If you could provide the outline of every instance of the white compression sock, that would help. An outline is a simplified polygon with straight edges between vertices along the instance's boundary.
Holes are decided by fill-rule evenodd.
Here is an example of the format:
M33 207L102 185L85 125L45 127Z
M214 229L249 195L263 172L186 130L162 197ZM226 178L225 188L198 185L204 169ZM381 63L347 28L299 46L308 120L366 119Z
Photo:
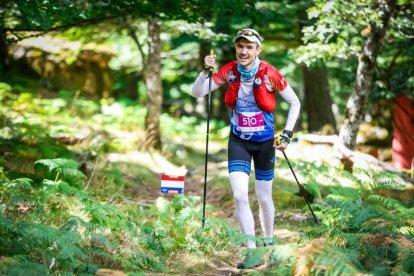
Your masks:
M249 175L244 172L238 171L234 171L229 174L230 178L230 181L235 201L236 209L236 214L240 224L242 232L246 235L255 236L254 224L254 220L252 212L250 208L248 196ZM256 246L255 241L248 241L245 245L249 248L255 248Z
M256 180L256 194L258 199L260 212L260 220L263 232L264 237L271 239L273 238L273 232L274 216L275 210L273 201L272 196L272 188L273 180L266 181L264 180Z

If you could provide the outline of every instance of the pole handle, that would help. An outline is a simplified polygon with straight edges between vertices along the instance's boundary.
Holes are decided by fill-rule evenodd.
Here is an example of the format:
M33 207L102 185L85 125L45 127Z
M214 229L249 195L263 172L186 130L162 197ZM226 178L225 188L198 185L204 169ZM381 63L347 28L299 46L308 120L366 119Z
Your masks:
M281 143L281 141L280 136L276 136L275 139L277 145L280 145Z
M208 71L210 76L211 76L212 72L214 68L210 67ZM214 56L214 50L212 49L210 49L210 56Z

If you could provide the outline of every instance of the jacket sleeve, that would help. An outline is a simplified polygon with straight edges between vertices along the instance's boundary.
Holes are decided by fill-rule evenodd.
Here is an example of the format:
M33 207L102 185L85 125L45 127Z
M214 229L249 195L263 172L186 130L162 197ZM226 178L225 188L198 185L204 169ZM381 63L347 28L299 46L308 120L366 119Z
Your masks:
M298 117L300 109L300 102L298 98L292 88L287 84L286 88L280 92L281 97L289 104L289 110L287 118L286 123L285 129L288 130L292 131L294 127Z

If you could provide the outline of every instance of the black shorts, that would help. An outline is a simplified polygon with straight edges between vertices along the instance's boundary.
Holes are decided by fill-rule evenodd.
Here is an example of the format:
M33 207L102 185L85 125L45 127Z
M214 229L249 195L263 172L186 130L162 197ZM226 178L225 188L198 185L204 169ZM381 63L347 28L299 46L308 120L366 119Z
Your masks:
M251 160L253 159L255 170L255 178L258 180L272 180L274 177L275 149L273 146L274 140L272 139L261 142L255 142L239 138L238 136L231 132L230 135L228 145L228 169L230 173L234 171L241 171L250 175L251 167Z

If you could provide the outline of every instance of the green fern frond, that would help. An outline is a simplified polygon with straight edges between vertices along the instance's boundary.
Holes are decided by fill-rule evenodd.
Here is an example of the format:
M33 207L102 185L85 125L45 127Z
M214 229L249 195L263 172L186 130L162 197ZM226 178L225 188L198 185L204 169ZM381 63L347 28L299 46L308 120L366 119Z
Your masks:
M344 246L348 248L359 248L363 245L361 245L361 241L366 237L366 234L360 233L354 233L344 232L338 229L335 229L331 234L333 242L336 246Z
M322 237L332 231L332 228L326 224L325 219L318 216L321 219L322 223L317 227L312 228L307 231L306 230L305 236L310 239L321 237Z
M80 171L76 168L73 168L63 167L61 168L60 168L55 169L65 177L73 178L83 180L81 179L86 179L86 176Z
M111 267L116 266L118 265L120 261L118 256L117 256L113 253L109 252L103 248L90 246L86 246L85 248L87 256L95 263L100 264L103 266L107 265L107 266Z
M76 161L69 159L61 158L57 158L55 159L41 159L34 162L35 168L40 167L46 167L51 171L55 170L55 169L64 167L69 168L76 168L78 167L78 163Z
M324 250L316 257L315 262L317 268L315 270L316 274L321 273L324 275L355 275L364 271L360 268L362 267L358 260L359 252L356 250L352 250L339 247L331 245L329 245L324 248Z
M367 197L367 201L372 204L377 205L383 206L384 207L388 210L394 210L401 211L399 210L403 210L407 209L403 206L396 200L390 198L386 198L382 196L373 194L375 195L370 195Z
M87 178L82 172L78 170L78 164L75 160L60 158L55 159L43 159L39 160L34 163L36 170L43 168L48 169L49 173L49 178L52 178L54 180L60 179L65 181L76 186L80 186L82 181Z
M362 186L362 181L357 176L350 172L346 170L338 168L334 168L335 172L339 175L346 178L351 180L354 183L360 186L361 184Z
M20 234L17 233L20 232L18 227L16 227L15 223L12 221L8 219L7 219L1 215L0 216L0 232L2 237L12 236L16 236Z
M12 189L18 189L21 191L27 190L30 191L34 191L34 189L32 185L33 181L32 179L26 178L19 178L12 180L13 181L3 183L3 187L4 187L8 189L14 188Z
M379 217L381 214L375 209L371 206L367 206L367 207L359 209L355 209L353 213L352 212L352 216L349 220L348 224L350 228L359 229L363 227L363 226L366 222Z
M44 179L42 183L43 185L39 190L38 195L44 197L44 201L52 195L58 195L62 196L75 197L83 202L94 202L90 196L83 189L79 189L68 184L67 182L60 180L55 181L53 180Z
M378 172L372 176L370 183L369 183L372 188L372 189L379 188L389 190L401 190L405 189L405 185L403 184L402 183L402 179L398 176L392 173L388 172Z
M97 229L97 227L96 225L85 221L78 217L70 217L60 228L60 230L67 231L77 232L81 228L83 228L89 231L93 231Z
M401 252L403 252L402 256L400 260L400 263L402 267L402 271L413 274L414 272L414 249L412 248L406 248L406 249Z
M91 263L84 263L82 264L81 264L77 267L74 270L74 274L77 275L95 275L99 268L99 266L95 264Z
M20 255L16 255L12 257L6 258L1 262L0 268L0 275L31 275L35 276L50 275L49 270L45 265L39 263L33 262L24 256Z
M59 237L56 232L55 229L47 225L37 224L26 224L24 228L24 235L26 239L39 244L50 244L57 240L59 240Z
M86 234L85 233L85 238L89 241L92 246L105 248L107 250L112 249L110 250L114 250L116 247L115 245L104 236L103 235L91 232Z
M358 205L358 208L361 204L361 203L359 199L350 198L344 195L329 194L326 198L327 203L332 205L332 206L341 208L345 209L350 208L355 208L355 205Z
M8 178L4 173L4 168L2 167L0 167L0 184L3 184L5 182L10 182L10 180Z

